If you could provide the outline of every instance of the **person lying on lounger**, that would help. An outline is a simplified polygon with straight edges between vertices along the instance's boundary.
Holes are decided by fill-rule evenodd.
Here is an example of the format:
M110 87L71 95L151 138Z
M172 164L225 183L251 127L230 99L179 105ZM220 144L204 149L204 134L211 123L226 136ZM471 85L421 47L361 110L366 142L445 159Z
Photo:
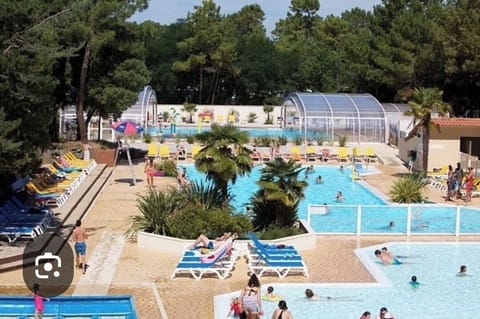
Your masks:
M200 234L193 244L189 246L189 249L194 249L200 247L210 249L216 249L228 239L231 238L234 240L239 236L235 233L227 232L222 235L212 240L209 239L206 235L202 234Z

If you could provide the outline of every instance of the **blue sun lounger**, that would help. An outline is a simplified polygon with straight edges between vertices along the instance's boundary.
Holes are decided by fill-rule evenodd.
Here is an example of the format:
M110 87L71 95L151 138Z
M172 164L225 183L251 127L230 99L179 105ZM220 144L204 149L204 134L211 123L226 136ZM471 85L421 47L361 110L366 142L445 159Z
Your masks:
M250 252L248 256L248 265L250 271L260 277L266 273L273 273L282 278L287 276L291 273L299 273L308 276L308 269L304 262L302 257L295 248L294 246L280 245L271 245L262 243L252 232L250 235L253 243L250 247Z
M303 260L278 260L269 258L263 255L259 255L259 258L255 260L253 259L249 259L248 267L251 272L256 274L259 278L268 273L272 273L277 275L278 277L283 278L293 273L300 274L308 277L308 269Z
M40 235L43 234L43 229L38 225L36 226L0 226L0 235L7 239L10 244L15 243L18 239L22 238L29 239L33 240Z
M53 212L49 207L43 206L31 206L27 205L23 202L16 196L13 196L8 199L6 203L13 207L16 207L19 211L24 212L28 212L35 211L35 212L39 211L52 214L53 216Z

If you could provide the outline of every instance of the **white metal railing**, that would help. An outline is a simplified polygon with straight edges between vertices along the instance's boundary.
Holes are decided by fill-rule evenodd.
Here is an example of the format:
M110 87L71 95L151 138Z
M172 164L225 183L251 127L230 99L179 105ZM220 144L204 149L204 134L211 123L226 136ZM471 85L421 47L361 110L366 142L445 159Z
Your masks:
M388 205L308 205L306 223L314 232L324 234L371 235L403 235L407 236L416 235L480 235L480 207L472 207L460 205L418 204L394 204Z

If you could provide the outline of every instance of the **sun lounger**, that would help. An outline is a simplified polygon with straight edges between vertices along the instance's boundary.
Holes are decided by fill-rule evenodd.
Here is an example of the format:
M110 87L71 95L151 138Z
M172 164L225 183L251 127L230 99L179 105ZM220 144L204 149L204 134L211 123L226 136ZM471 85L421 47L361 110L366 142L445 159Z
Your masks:
M162 159L170 159L170 153L168 145L164 144L161 144L159 147L159 157Z
M365 160L370 163L374 162L378 162L378 158L376 154L376 152L374 148L369 147L365 149Z
M294 246L279 244L265 244L258 239L255 234L250 233L250 238L252 239L252 243L248 257L249 262L248 263L249 270L260 277L266 273L273 273L283 278L292 273L300 273L308 277L308 271L306 266L303 261L303 259Z
M94 159L88 160L84 160L80 159L73 154L73 152L67 152L61 157L68 165L81 168L85 170L87 174L90 174L95 168L97 164L95 160Z
M307 146L306 149L306 158L307 162L310 161L316 162L318 158L318 154L317 156L314 146Z
M255 246L260 247L266 250L271 250L280 252L284 252L290 250L294 250L296 251L295 247L291 245L275 244L271 244L263 243L254 233L250 233L249 236Z
M338 150L337 155L337 159L340 163L344 161L347 162L349 162L349 159L348 148L344 147L339 147Z
M33 240L43 233L43 231L40 226L31 227L27 226L0 226L0 237L6 238L10 244L15 243L18 239L23 238Z
M302 156L300 150L301 149L297 146L292 146L290 150L289 160L290 159L291 159L295 161L300 161L302 160Z
M195 145L192 145L191 152L187 152L187 158L191 158L194 159L195 157L199 152L201 148L201 146L197 144L193 144Z
M46 207L39 206L37 207L27 205L23 202L16 196L13 196L8 199L6 203L11 204L11 206L16 208L18 211L25 212L29 212L33 210L35 212L39 211L51 214L53 217L53 212L50 208Z
M250 259L248 265L250 272L255 273L259 278L268 273L272 273L277 275L278 277L283 278L289 275L294 273L303 275L308 277L308 271L307 267L302 260L280 260L265 256L260 254L258 260Z
M172 279L183 274L193 277L196 280L200 280L204 276L209 274L217 276L220 279L224 279L229 276L233 268L236 257L232 252L232 240L227 240L219 247L214 251L206 255L200 255L196 254L190 250L186 251L178 263L171 277Z

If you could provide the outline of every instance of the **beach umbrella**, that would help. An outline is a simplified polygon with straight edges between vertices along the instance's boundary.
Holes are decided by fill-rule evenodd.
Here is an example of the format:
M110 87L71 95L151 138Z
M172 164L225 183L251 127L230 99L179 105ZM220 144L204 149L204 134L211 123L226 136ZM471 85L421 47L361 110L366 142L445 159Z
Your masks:
M143 132L143 127L142 127L138 124L134 123L130 121L121 121L112 124L112 128L117 132L122 133L128 135L132 135L137 134Z
M140 126L140 125L130 121L120 121L115 123L114 124L113 122L112 127L116 132L125 134L126 135L135 135L140 133L143 132L143 127ZM136 180L130 154L130 148L128 144L127 143L126 151L127 157L131 171L132 175L132 185L136 185ZM115 157L116 158L117 158L119 150L117 148L117 153ZM116 164L116 160L115 158L115 162Z

